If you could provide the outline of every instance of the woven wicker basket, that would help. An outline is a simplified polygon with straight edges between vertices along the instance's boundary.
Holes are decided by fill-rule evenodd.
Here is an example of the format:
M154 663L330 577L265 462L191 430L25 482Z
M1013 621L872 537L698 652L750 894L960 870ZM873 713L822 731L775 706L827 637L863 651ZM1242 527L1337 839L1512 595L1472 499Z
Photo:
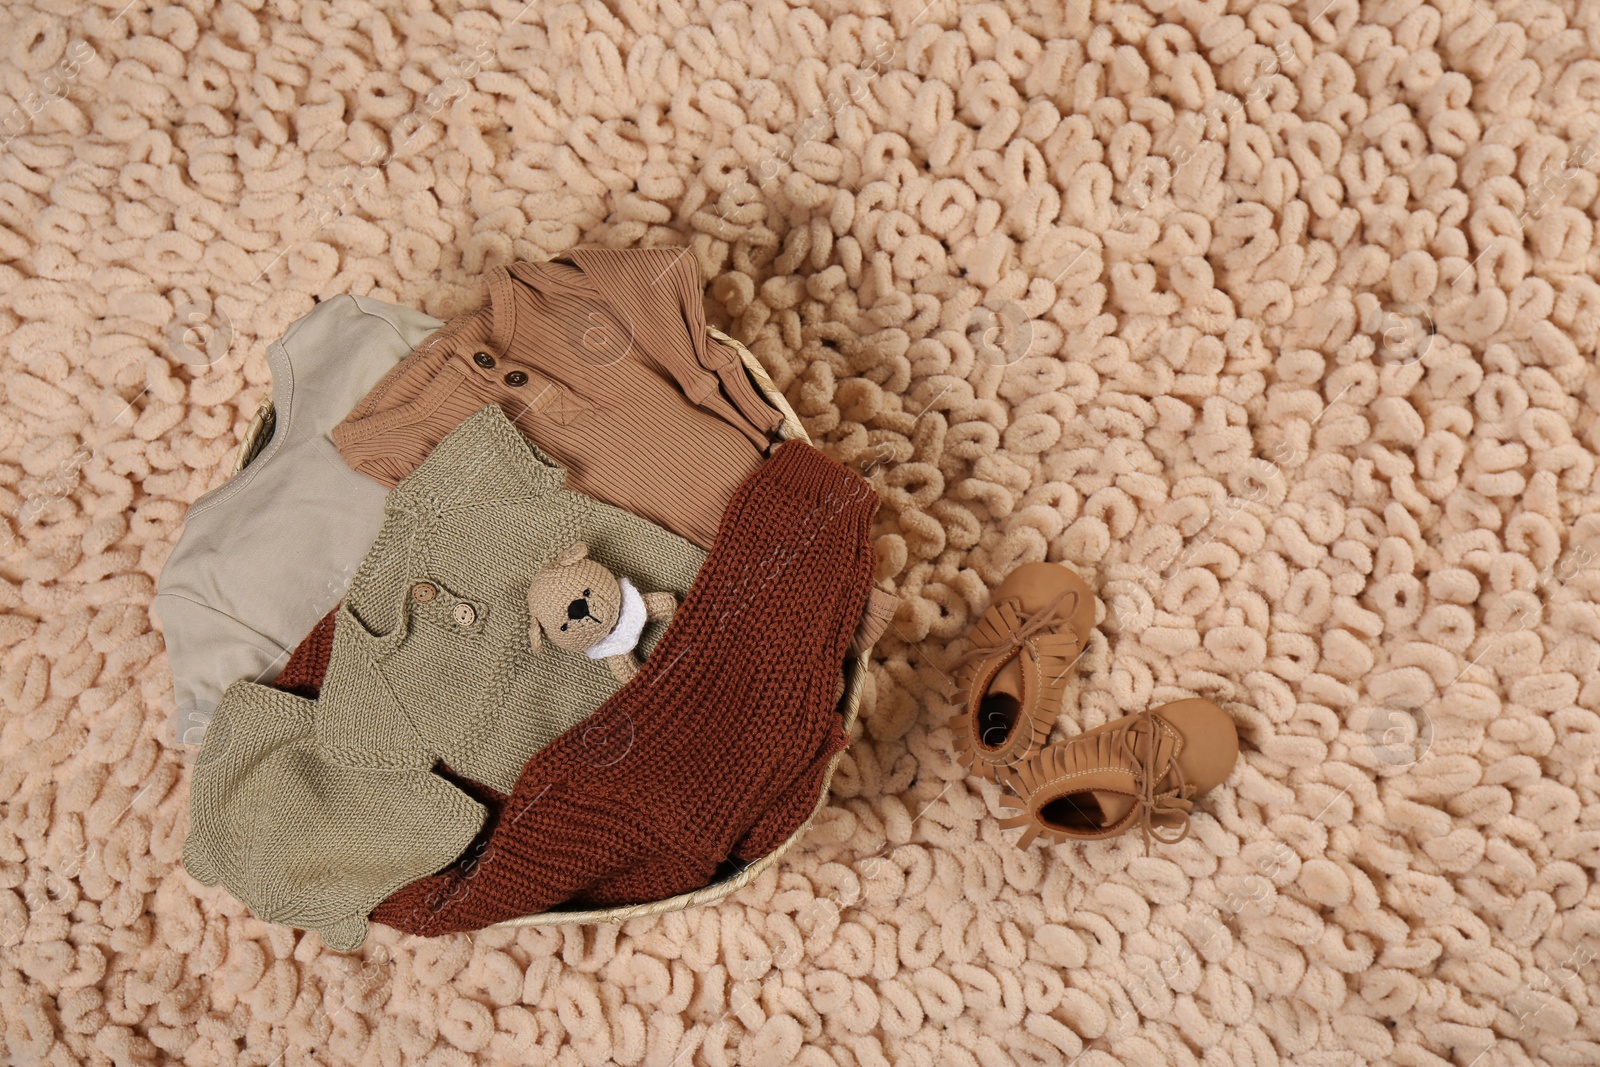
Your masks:
M661 914L712 903L740 890L777 863L800 838L826 804L831 780L843 752L830 760L813 812L799 828L776 849L736 871L701 889L657 901L619 907L587 910L556 909L495 924L507 928L573 924L619 923L632 918ZM709 334L738 352L752 381L784 419L776 434L782 440L810 441L798 417L754 355L744 345L713 327ZM242 471L270 439L274 424L274 412L270 399L263 402L250 423L234 464L234 473ZM856 719L870 650L845 663L846 684L839 708L847 734Z

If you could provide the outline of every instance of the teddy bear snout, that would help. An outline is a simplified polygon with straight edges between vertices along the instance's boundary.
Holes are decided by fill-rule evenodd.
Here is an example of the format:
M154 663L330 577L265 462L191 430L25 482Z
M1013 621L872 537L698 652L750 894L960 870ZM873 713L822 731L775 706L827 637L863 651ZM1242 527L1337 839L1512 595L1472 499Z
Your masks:
M587 618L598 622L590 612L589 603L587 597L580 597L572 600L567 607L567 616L570 621L577 621Z

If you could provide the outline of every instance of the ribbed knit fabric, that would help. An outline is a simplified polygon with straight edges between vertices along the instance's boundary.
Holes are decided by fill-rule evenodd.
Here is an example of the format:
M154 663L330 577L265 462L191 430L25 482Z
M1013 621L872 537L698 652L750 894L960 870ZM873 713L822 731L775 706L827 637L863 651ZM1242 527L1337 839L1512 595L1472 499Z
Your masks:
M732 492L758 467L783 416L765 401L746 375L737 353L707 335L698 265L686 248L624 249L573 249L554 261L494 268L485 277L486 306L451 321L375 386L331 435L349 465L390 486L415 468L460 421L487 404L497 404L522 432L568 471L569 487L637 514L708 549Z
M409 932L432 935L475 928L569 902L605 906L656 900L705 886L723 860L757 858L790 836L819 800L821 770L846 741L835 698L843 659L866 609L875 561L868 528L878 501L869 484L802 442L788 442L739 489L729 505L711 554L671 626L639 674L581 726L562 735L529 760L487 841L449 871L408 885L378 906L371 918Z
M463 422L386 500L384 523L338 609L326 671L317 701L240 680L224 693L194 769L184 867L205 884L222 883L264 919L317 929L331 947L345 950L361 943L369 910L409 881L442 870L461 855L484 821L485 809L433 771L441 764L474 781L508 793L531 755L603 705L621 686L606 665L547 641L537 653L529 645L528 585L544 564L581 540L595 562L645 588L686 595L706 555L692 544L639 518L562 487L565 474L519 435L498 408L489 405ZM649 624L640 648L646 656L667 627Z

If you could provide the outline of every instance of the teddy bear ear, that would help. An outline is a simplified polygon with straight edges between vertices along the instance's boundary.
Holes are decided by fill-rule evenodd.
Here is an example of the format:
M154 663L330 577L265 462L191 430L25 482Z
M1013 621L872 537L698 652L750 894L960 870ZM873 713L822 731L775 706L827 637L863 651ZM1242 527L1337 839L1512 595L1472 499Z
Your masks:
M588 547L586 543L577 542L565 550L556 557L555 564L562 567L569 566L587 557Z

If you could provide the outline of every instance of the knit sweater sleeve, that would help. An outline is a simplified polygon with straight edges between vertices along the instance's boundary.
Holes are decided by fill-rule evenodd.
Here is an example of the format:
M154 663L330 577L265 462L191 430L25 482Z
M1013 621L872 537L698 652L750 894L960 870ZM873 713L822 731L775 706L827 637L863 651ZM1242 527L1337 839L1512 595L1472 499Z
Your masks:
M829 776L829 770L833 756L844 749L848 741L841 724L838 729L797 775L793 784L778 794L772 803L756 819L746 834L734 847L733 855L742 861L751 862L773 851L805 824L826 800L823 787Z

